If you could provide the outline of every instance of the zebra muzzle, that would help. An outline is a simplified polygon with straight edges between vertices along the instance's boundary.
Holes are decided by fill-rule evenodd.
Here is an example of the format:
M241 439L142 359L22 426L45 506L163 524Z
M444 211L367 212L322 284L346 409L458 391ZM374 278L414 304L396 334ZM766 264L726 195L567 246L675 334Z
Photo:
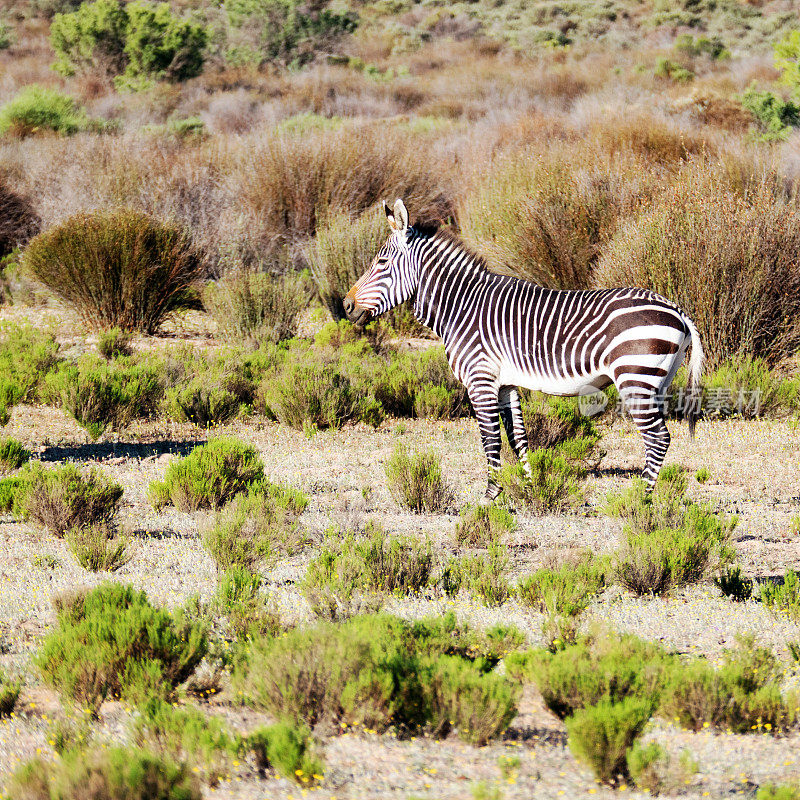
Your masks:
M353 297L347 295L343 300L343 307L346 315L349 321L356 325L366 324L369 320L371 313L368 309L358 306Z

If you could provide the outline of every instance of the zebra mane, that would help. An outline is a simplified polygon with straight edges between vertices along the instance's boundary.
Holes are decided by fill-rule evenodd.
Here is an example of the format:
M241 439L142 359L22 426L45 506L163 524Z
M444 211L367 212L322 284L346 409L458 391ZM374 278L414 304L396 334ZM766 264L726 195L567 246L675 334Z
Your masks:
M440 242L446 242L451 243L462 251L467 254L471 266L487 272L492 272L488 267L485 258L471 249L455 231L451 226L432 223L418 223L413 224L413 230L418 237L425 239L434 239Z

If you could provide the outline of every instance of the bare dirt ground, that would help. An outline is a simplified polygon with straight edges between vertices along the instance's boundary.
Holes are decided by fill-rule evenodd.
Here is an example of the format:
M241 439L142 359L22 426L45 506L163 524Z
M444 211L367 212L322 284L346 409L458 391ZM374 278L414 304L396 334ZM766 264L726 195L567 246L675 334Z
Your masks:
M0 667L26 676L26 686L14 717L0 721L0 786L19 763L39 753L48 754L49 723L62 712L57 697L42 686L30 659L54 620L49 598L57 592L111 580L130 582L157 603L176 606L195 593L208 600L216 587L215 567L198 538L205 515L166 511L156 514L145 499L148 483L162 477L168 461L209 436L190 425L148 422L134 425L122 436L90 444L84 432L58 409L17 406L3 434L20 438L42 461L72 460L97 467L125 487L121 521L134 540L133 560L112 576L87 572L78 566L62 541L3 516L0 525ZM568 751L563 725L545 710L535 690L527 689L518 716L503 741L478 749L456 740L399 739L357 731L324 739L325 779L320 789L304 790L284 779L260 778L250 764L238 764L229 778L206 793L214 798L469 798L479 780L504 798L618 796L598 784ZM233 434L256 445L270 477L301 487L312 499L302 520L314 538L335 522L375 520L390 533L429 537L441 555L458 552L453 540L457 508L449 515L415 515L399 510L387 491L383 467L397 441L438 451L460 505L478 500L484 489L484 464L475 421L388 420L375 430L359 425L312 436L254 417L219 428L210 435ZM689 494L740 516L735 543L746 574L759 579L800 567L800 535L791 533L791 518L800 511L800 430L784 421L734 421L702 422L693 441L684 424L670 423L673 440L666 460L694 471L706 466L713 476L704 486L690 478ZM585 624L599 621L662 643L674 650L716 656L742 632L751 632L786 662L788 686L799 681L786 649L786 641L800 641L799 625L772 615L759 602L733 603L707 582L663 598L636 598L613 586L591 606ZM588 502L574 515L537 517L518 515L519 527L509 540L512 580L572 549L612 550L618 543L622 525L597 511L610 489L623 487L642 466L642 441L627 421L618 420L604 430L602 446L608 452L597 472L589 477ZM676 759L687 749L699 770L671 793L694 797L752 796L759 784L800 779L800 735L691 733L660 721L649 728L644 740L657 739ZM520 626L533 645L541 641L542 618L511 601L489 610L462 596L453 601L434 593L414 598L389 600L387 609L406 617L455 610L459 618L481 627L502 621ZM295 585L314 553L314 549L282 563L267 576L271 592L287 620L305 620L310 612ZM110 741L123 741L131 710L109 702L102 711L97 735ZM261 716L226 702L224 695L208 704L207 711L225 716L234 728L244 731L263 721ZM506 755L519 758L519 766L504 777L497 760Z

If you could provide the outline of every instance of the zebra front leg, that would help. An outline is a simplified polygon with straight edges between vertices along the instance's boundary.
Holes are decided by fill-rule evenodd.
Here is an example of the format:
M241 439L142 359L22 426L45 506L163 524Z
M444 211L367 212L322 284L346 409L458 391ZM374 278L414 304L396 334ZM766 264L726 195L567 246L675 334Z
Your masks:
M498 396L499 389L495 383L487 381L472 382L468 387L468 394L477 419L488 468L488 486L480 504L488 504L494 501L499 495L501 490L496 480L496 474L500 467L500 453L501 445Z
M527 465L524 458L528 448L527 434L521 409L519 393L516 387L510 386L503 386L499 392L499 398L500 416L504 425L509 443L516 456Z

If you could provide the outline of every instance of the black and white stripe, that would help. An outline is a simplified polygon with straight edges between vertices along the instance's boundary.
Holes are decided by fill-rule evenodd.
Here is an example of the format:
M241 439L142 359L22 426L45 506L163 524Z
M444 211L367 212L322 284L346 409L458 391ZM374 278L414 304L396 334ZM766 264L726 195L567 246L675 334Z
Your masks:
M689 390L693 396L699 385L703 356L697 330L689 318L674 304L650 290L631 288L577 291L550 290L517 278L495 274L448 231L409 225L406 208L400 200L386 213L393 232L368 271L349 292L344 305L351 320L382 313L412 297L416 318L443 339L450 366L466 387L476 415L489 468L488 500L500 493L492 478L500 463L500 419L518 456L524 456L527 446L517 386L556 395L573 396L598 390L614 383L645 442L644 479L653 487L671 441L660 402L691 344ZM692 433L695 416L689 415Z

